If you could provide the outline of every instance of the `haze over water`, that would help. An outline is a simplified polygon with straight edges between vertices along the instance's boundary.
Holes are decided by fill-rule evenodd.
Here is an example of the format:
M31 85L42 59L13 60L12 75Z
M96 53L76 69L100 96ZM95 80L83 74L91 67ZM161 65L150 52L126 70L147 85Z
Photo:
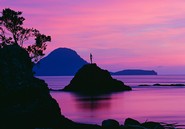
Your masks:
M78 122L83 122L101 124L102 120L110 118L118 120L119 122L123 124L125 118L131 117L140 121L140 122L149 121L153 121L173 123L185 124L185 102L184 104L185 96L185 87L156 87L136 86L142 84L150 84L161 83L165 84L178 83L185 83L185 76L164 76L160 75L158 76L115 76L113 77L122 80L126 84L132 86L133 91L126 92L122 92L110 94L94 97L80 96L76 94L67 92L51 92L51 95L56 99L60 106L63 115L72 120ZM72 76L59 76L57 77L40 77L48 83L50 88L56 88L54 89L62 88L70 82Z

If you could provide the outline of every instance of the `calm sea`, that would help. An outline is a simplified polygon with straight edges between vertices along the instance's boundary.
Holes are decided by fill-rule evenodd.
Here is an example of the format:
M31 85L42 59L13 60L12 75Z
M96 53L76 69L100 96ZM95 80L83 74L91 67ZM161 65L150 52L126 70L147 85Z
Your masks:
M101 124L102 120L110 118L118 120L122 125L126 118L130 117L139 120L140 122L151 121L165 122L172 123L185 124L185 87L157 87L137 86L140 84L152 84L159 83L163 84L180 83L185 84L185 75L173 76L168 75L163 76L157 75L159 76L114 76L112 77L122 81L126 84L132 86L133 90L131 91L109 94L104 95L95 97L89 96L80 96L76 94L72 93L64 92L51 92L52 97L56 99L61 109L62 114L68 118L76 122L90 123ZM60 89L67 85L73 77L71 76L43 76L38 78L40 78L45 80L48 84L50 88L56 89Z

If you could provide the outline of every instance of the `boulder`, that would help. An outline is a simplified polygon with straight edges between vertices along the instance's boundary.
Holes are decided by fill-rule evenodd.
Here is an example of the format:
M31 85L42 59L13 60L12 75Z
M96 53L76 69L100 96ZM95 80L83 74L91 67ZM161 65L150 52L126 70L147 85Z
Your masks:
M138 121L131 118L127 118L124 123L124 128L127 129L147 129L145 127L141 126L140 122L138 122Z
M102 127L112 128L116 128L120 126L118 121L117 121L113 119L106 119L108 120L104 120L102 123Z
M164 126L163 126L158 122L145 122L141 124L143 127L150 129L165 129Z
M131 118L127 118L124 123L125 126L132 125L141 125L139 121L138 123L138 121Z
M83 93L108 93L122 91L127 91L131 90L131 87L125 85L123 82L112 78L110 74L107 70L104 70L99 67L95 64L89 64L85 65L80 69L79 70L71 81L69 85L68 85L62 90L65 91L71 91Z

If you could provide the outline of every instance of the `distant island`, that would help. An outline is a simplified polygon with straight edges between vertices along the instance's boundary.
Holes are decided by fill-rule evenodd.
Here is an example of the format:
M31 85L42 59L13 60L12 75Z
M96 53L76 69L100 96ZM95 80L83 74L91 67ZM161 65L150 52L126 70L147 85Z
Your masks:
M146 70L134 69L130 69L128 70L124 70L116 72L111 72L112 75L157 75L157 72L153 70Z
M53 50L51 53L42 59L33 67L33 71L35 72L35 76L74 76L79 69L86 64L88 64L88 62L86 61L77 54L77 52L71 49L67 48L60 48ZM134 69L130 69L128 70L124 70L116 72L110 72L112 76L113 75L158 75L156 74L158 73L153 70L146 70Z
M180 87L178 86L183 86L184 88L185 84L177 84L179 83L175 84L161 84L157 83L152 85L146 84L141 84L137 86L177 86Z
M88 62L81 58L74 50L67 48L58 48L51 52L49 55L42 59L34 66L33 71L34 71L36 76L70 76L75 75L75 74L78 70L80 68L84 65L88 63Z

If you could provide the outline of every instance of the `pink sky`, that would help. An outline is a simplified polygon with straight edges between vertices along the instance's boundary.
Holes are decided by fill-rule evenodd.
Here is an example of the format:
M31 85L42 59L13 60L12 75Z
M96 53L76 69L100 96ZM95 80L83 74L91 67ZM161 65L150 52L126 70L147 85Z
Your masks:
M23 16L26 18L25 25L27 27L31 27L36 28L45 34L52 36L52 42L48 44L47 53L59 47L64 47L71 48L78 52L79 55L86 60L89 60L89 53L91 52L94 56L94 61L103 68L112 71L135 68L136 69L151 69L155 70L160 74L185 74L185 0L107 0L29 0L31 1L23 0L0 0L0 10L8 7L14 10L23 12Z

